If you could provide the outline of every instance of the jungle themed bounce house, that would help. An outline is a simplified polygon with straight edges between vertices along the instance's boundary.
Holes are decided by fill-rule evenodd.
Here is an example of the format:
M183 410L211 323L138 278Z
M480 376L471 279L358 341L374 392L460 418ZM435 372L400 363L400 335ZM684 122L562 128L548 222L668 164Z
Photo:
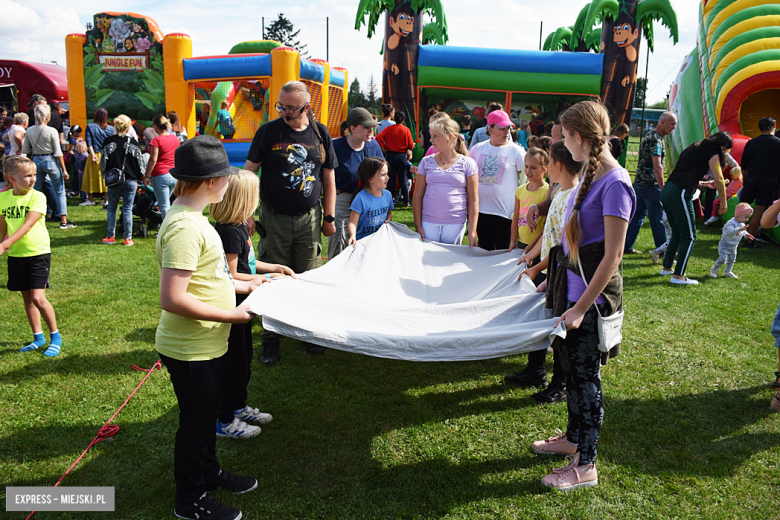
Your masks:
M500 102L513 121L537 117L546 122L554 120L560 112L572 104L584 99L600 98L608 108L615 126L630 120L636 84L639 47L643 34L652 50L653 40L653 21L658 20L668 27L675 43L678 37L677 18L669 0L595 0L582 8L573 26L560 28L549 36L542 51L453 47L445 45L448 39L446 17L440 0L361 0L357 13L356 30L366 24L370 38L384 14L383 99L400 110L415 114L415 124L424 126L427 112L431 107L448 112L455 120L469 113L475 121L484 117L487 104L494 101ZM423 16L429 16L433 21L423 26Z
M312 107L316 119L327 126L332 135L337 136L339 124L346 119L348 74L345 69L331 66L327 61L302 59L298 51L273 41L253 41L236 44L226 56L192 57L192 40L185 34L175 33L164 36L153 19L134 13L105 12L94 15L93 29L84 34L71 34L66 37L66 48L71 121L84 127L98 108L105 108L111 118L123 113L149 127L155 115L176 111L190 136L208 134L221 139L233 164L243 166L253 137L260 125L279 116L275 110L268 110L276 103L282 85L292 79L306 83L312 95ZM224 103L232 116L232 128L219 127L217 113Z

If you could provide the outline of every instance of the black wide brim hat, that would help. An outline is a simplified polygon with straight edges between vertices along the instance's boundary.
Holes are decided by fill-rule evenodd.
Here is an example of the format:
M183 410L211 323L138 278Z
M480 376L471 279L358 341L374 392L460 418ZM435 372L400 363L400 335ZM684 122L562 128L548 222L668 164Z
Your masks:
M222 143L214 137L209 135L201 135L188 140L177 148L175 152L175 166L168 171L176 180L197 181L231 175L238 173L240 169L230 165L229 159Z

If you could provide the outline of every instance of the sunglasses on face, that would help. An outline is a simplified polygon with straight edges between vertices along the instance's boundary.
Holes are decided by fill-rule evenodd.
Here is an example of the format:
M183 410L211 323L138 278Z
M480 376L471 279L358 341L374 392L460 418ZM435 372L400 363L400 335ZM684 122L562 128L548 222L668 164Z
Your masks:
M280 113L284 113L291 114L302 109L307 105L305 104L298 107L285 107L279 103L275 103L275 109Z

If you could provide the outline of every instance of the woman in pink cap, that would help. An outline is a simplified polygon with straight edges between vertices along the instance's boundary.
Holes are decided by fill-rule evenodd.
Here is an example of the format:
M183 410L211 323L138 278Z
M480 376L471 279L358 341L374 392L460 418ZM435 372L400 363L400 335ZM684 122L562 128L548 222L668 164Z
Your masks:
M502 110L497 110L490 113L487 118L489 141L480 142L470 150L471 157L476 161L479 169L479 214L477 232L480 247L487 250L508 249L512 238L512 218L514 207L515 192L518 186L527 182L523 173L525 150L511 141L510 130L516 126L510 121L508 114Z

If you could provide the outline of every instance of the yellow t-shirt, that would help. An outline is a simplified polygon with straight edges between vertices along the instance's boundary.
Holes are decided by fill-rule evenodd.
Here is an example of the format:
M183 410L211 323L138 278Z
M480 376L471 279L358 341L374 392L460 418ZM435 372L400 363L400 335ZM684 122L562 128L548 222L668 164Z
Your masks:
M203 302L224 310L234 309L236 301L233 280L224 253L221 239L204 215L184 205L173 205L168 211L156 240L156 254L160 268L171 268L193 272L186 292ZM220 357L227 352L227 343L231 324L191 319L163 310L156 334L156 348L158 352L174 359L185 361L204 361Z
M535 191L531 191L527 189L528 183L516 188L515 196L518 201L519 208L518 219L518 240L525 244L530 244L540 235L544 227L544 223L545 217L540 216L537 220L537 226L533 232L527 225L526 216L531 205L538 204L545 200L548 189L548 185L545 183Z
M27 233L10 247L9 256L14 257L31 257L51 253L49 235L45 226L45 219L47 203L44 194L32 189L24 195L20 196L13 195L13 190L6 191L0 193L0 212L6 223L8 236L10 236L20 228L26 220L29 211L40 213L40 218ZM6 237L0 237L1 241Z

